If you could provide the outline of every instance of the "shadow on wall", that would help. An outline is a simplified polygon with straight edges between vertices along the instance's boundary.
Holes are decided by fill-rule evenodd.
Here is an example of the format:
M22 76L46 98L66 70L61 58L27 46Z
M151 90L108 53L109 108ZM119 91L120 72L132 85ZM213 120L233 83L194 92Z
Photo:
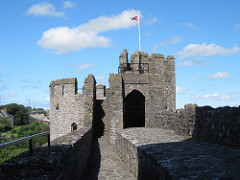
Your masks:
M206 106L202 107L196 107L196 114L194 126L192 135L194 139L205 141L207 141L235 147L240 147L240 108L234 107L224 106L226 107L213 108L210 106Z
M153 179L179 179L183 178L190 179L236 179L236 177L240 177L240 173L239 169L240 165L240 149L233 149L229 147L223 146L216 144L212 144L204 142L198 142L190 139L179 142L168 143L154 144L150 144L137 147L138 171L138 180Z
M83 176L78 179L91 180L97 180L101 164L101 153L99 144L98 139L98 137L95 137L93 140L92 148L91 152L91 156L90 156L84 176Z
M96 100L95 107L94 128L94 132L95 136L102 136L104 135L105 125L103 121L103 117L105 116L105 113L102 107L103 100Z

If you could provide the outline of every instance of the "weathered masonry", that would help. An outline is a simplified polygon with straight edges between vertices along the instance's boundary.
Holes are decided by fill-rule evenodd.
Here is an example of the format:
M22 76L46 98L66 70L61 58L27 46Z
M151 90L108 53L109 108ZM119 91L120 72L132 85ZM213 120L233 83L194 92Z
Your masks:
M131 55L131 62L128 62L128 55L127 50L124 49L119 58L119 63L118 74L110 74L109 80L110 86L108 90L109 114L111 124L111 141L115 141L115 133L118 128L139 127L149 127L153 118L154 118L155 114L162 110L169 109L174 110L176 106L175 64L175 60L173 56L168 56L166 60L162 54L153 54L149 57L147 53L137 51Z
M175 60L173 56L169 56L165 59L163 55L157 54L150 56L145 53L136 51L128 62L128 52L124 49L119 58L118 74L110 74L109 81L110 85L108 89L103 85L97 85L94 76L90 74L85 78L82 94L78 93L77 78L63 79L52 81L50 85L50 116L51 124L50 128L51 142L51 147L41 147L35 150L34 157L30 158L24 153L1 164L0 179L82 179L87 167L93 142L99 148L99 142L93 140L93 136L108 135L102 139L110 139L118 155L122 162L134 175L138 179L239 179L240 175L240 107L226 107L213 108L209 106L200 107L195 104L186 104L183 109L176 109ZM93 157L95 161L97 155L101 158L101 153L104 149L99 150ZM100 164L96 164L96 170L99 174Z
M55 139L80 128L85 127L92 126L92 121L94 114L94 108L96 100L96 83L95 79L92 75L88 75L85 79L83 87L83 93L79 94L77 91L78 87L77 86L77 78L66 79L62 79L51 82L50 87L50 121L51 119L50 134L51 140Z
M131 62L128 62L128 54L125 48L119 57L119 63L118 74L110 74L109 80L110 84L106 98L106 90L104 85L97 85L93 75L89 75L85 80L82 94L78 94L77 89L77 79L75 78L52 81L50 85L50 111L51 127L50 131L52 140L79 128L88 126L92 124L97 134L102 135L110 132L111 136L111 142L115 141L115 134L118 128L139 127L150 127L151 121L160 110L170 109L173 110L176 108L176 96L175 73L175 60L173 56L168 56L166 60L162 54L154 54L150 56L146 53L136 51L135 54L131 55ZM93 122L89 122L90 116L93 117Z

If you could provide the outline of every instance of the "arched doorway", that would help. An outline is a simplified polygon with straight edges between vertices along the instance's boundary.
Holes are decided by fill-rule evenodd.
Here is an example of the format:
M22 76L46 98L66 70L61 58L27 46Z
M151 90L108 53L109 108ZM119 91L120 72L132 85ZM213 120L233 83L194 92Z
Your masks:
M129 93L125 99L125 104L124 121L123 125L124 124L123 128L134 127L145 127L145 97L143 94L136 90L133 90L130 94Z

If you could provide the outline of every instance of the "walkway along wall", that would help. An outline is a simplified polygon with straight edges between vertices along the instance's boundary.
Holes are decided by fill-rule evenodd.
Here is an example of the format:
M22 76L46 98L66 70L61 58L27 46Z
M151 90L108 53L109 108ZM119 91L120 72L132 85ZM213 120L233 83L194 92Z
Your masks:
M157 127L167 129L173 129L176 133L187 136L191 136L195 139L201 140L208 141L215 143L237 147L240 147L240 107L230 107L228 106L224 107L214 108L207 106L200 107L195 104L189 104L185 105L184 109L171 110L167 110L159 111L159 113L156 113L153 121L151 121L150 127Z

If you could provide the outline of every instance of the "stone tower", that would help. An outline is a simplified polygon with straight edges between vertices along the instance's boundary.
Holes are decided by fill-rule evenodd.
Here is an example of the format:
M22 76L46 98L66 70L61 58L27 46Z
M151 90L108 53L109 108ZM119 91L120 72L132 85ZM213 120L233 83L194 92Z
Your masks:
M94 106L96 99L96 82L94 77L90 74L85 79L83 87L83 93L81 94L78 93L77 80L76 78L65 79L61 79L53 81L50 84L50 121L51 119L50 134L51 140L55 139L61 136L73 131L81 127L85 127L93 124L89 121L93 119L94 110Z
M108 90L109 114L111 130L111 140L115 141L115 133L118 128L139 127L151 127L151 121L154 117L154 114L166 109L175 109L176 107L175 63L175 58L172 56L168 56L166 60L162 54L153 54L149 57L147 53L137 51L131 55L131 62L128 62L128 54L125 48L119 57L119 63L118 74L110 74L109 80L110 86Z
M147 53L137 51L131 55L130 63L128 60L128 53L125 48L119 57L118 74L110 74L109 80L110 86L106 91L106 87L101 84L97 86L94 76L90 74L85 79L83 87L83 94L77 93L77 78L54 80L50 85L50 117L51 123L50 130L51 140L61 136L82 127L86 127L92 125L95 135L111 134L111 142L114 142L117 129L133 127L153 127L155 119L160 111L167 109L176 109L175 62L174 56L169 56L165 59L164 55L158 54L153 54L149 57Z

